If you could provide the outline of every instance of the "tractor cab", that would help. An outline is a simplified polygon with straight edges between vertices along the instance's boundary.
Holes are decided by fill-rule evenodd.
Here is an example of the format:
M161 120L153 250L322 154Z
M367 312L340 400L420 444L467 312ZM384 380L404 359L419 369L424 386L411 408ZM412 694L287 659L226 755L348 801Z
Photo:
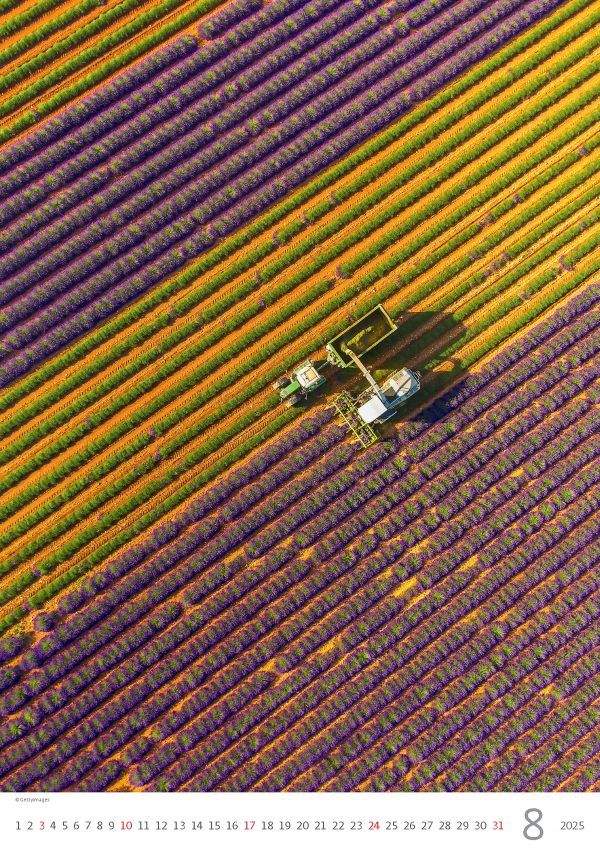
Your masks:
M296 405L303 401L309 394L325 383L326 379L318 367L310 360L307 361L294 369L289 376L283 376L273 383L273 388L278 391L281 399L289 407Z

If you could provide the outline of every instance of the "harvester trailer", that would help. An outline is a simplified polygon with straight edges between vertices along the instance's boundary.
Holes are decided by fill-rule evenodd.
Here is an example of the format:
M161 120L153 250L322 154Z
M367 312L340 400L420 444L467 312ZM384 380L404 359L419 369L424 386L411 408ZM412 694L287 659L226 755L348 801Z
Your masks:
M398 327L382 305L379 304L329 341L326 346L326 361L319 364L309 360L296 367L290 374L277 380L273 385L288 407L298 404L326 382L326 373L328 366L347 368L354 365L364 377L368 386L355 397L346 391L333 400L339 414L351 430L364 446L370 445L377 438L371 425L382 423L394 416L400 406L420 389L420 373L406 368L391 374L380 385L360 358L396 331Z

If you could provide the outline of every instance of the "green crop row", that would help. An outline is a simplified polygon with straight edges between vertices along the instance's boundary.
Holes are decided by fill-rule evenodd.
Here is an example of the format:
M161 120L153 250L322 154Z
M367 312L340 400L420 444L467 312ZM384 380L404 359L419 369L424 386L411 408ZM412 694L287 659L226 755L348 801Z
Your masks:
M453 326L461 323L495 299L503 292L513 286L524 276L580 234L580 226L576 225L565 230L506 275L496 281L487 288L477 292L474 297L453 313L450 320ZM527 235L523 245L525 250L585 205L592 196L592 192L588 192ZM406 349L407 359L412 354L422 350L440 339L442 332L437 325L420 338L418 342ZM467 279L465 288L460 290L461 294L465 294L485 282L485 274L481 272ZM448 294L436 307L436 311L443 311L459 297L453 293ZM600 212L588 216L582 223L585 228L594 225L600 217ZM477 324L470 327L467 336L471 338L482 331ZM517 306L521 302L521 297L515 297ZM527 221L527 216L517 219L523 222ZM452 342L453 350L457 343ZM463 339L463 343L470 339ZM509 247L508 252L514 248Z
M475 302L470 302L458 313L454 313L454 322L463 320L535 268L538 264L580 234L581 225L579 224L563 233L508 275L500 280L482 295L478 296ZM96 511L98 507L129 485L143 474L149 472L155 464L148 460L144 465L123 479L116 482L73 515L64 519L41 538L32 542L27 550L34 552L78 522ZM307 329L307 319L268 345L266 350L236 369L220 382L218 387L223 390L261 364L265 357L277 353L281 347L294 339L298 331L309 330L318 314L319 319L327 317L332 310L344 304L349 294L335 298L310 318ZM161 451L167 457L177 452L186 444L215 422L230 413L232 409L244 403L249 396L263 388L266 379L260 379L213 414L198 423L165 446ZM199 463L198 456L204 457L207 453L205 446L199 452L189 455L184 462L161 479L144 487L142 502L163 488L169 482L181 475L186 469ZM551 205L552 201L590 177L591 172L589 168L576 176L570 176L565 184L537 203L538 211ZM566 214L558 213L543 226L529 234L531 245L540 238L540 229L551 231L560 222L577 210L575 202L565 209ZM451 351L477 335L489 325L490 317L471 327L465 337L452 343ZM257 328L240 346L240 352L265 334L272 326L266 322L261 328ZM101 524L109 526L130 510L131 499L122 510L116 510ZM21 524L25 531L47 515L52 510L44 508L37 511L38 521L28 520ZM436 328L419 340L419 348L426 347L429 341L439 337L440 331ZM295 314L298 308L288 309L275 319L278 325ZM591 226L599 220L600 214L596 214L583 221L584 226ZM495 321L495 314L506 314L506 305L493 311L491 321ZM496 234L496 244L506 238L505 228ZM216 439L208 453L219 447L222 440ZM520 298L512 298L510 304L511 309L520 303ZM521 214L513 223L521 225L526 221ZM578 202L581 208L585 203L585 198L592 192L588 191ZM278 367L269 374L276 378L283 367ZM207 364L204 375L209 375L213 367ZM29 579L26 574L21 585L26 586ZM584 246L593 245L595 239L591 238ZM93 479L97 478L104 474L94 472ZM442 358L438 356L426 368ZM198 406L197 400L187 407ZM19 560L28 558L21 553ZM308 304L315 298L309 296ZM410 358L410 348L406 355ZM77 550L82 546L77 542ZM4 571L10 570L5 566Z
M343 241L343 250L366 237L403 211L417 200L434 190L467 166L477 161L493 147L524 127L595 74L592 64L582 68L575 77L566 81L553 92L521 113L511 121L502 123L494 132L463 156L439 171L414 191L410 193L362 226ZM527 149L547 132L596 100L600 90L600 85L563 108L562 115L549 126L544 118L526 134L521 134L514 142L495 157L492 162L487 162L465 178L461 188L462 192L475 186L489 174L489 163L494 163L499 168ZM370 262L392 246L423 218L419 215L409 221L411 225L403 224L390 230L367 248L356 255L353 260L340 266L342 273L350 277L366 264ZM378 267L377 273L384 276L395 267L393 255ZM600 116L600 110L596 110L576 126L584 131L594 123L590 119ZM454 191L449 190L442 197L442 204L453 196ZM429 206L427 216L432 215L439 206L439 201L435 207ZM494 109L494 119L499 119L503 114Z
M6 14L14 10L18 6L22 4L25 0L0 0L0 14Z
M477 248L478 256L488 252L510 239L511 235L563 196L582 184L598 172L600 166L596 161L577 174L568 174L566 180L561 186L542 197L531 207L504 223ZM483 292L478 292L475 298L451 316L447 314L431 328L403 351L407 360L440 339L445 333L497 295L516 280L508 281L503 280ZM577 199L546 220L514 245L507 245L506 252L512 259L514 246L520 245L522 252L597 196L597 191L591 187ZM486 273L480 272L466 278L429 308L430 312L441 313L462 297L483 284L487 277ZM453 264L448 265L419 292L419 298L432 294L440 290L474 262L473 253L469 253ZM450 252L458 248L477 234L479 230L476 224L463 231L451 241L451 247L445 246L442 253L432 258L412 272L412 278L426 270ZM406 336L417 329L422 322L418 313L403 319L401 329L402 335ZM493 210L495 218L499 218L520 205L517 200L510 198ZM549 181L561 172L566 172L573 162L572 157L566 157L553 168ZM541 187L537 177L522 189L521 194L529 196L530 186ZM535 256L532 267L544 260L541 256ZM410 306L414 306L418 301L411 295ZM409 308L403 300L402 305L403 312Z
M427 259L413 266L408 274L402 274L397 284L405 288L415 279L427 271L479 232L479 224L474 223L445 243L443 247L429 253ZM419 288L411 290L410 294L399 303L398 310L403 313L447 283L451 277L457 276L472 260L466 259L454 263ZM439 237L437 229L430 230L406 246L406 260L417 252L427 246L433 238ZM572 164L574 155L570 154L561 159L548 173L548 178L552 178ZM500 216L518 205L518 201L512 198L505 201L494 209L496 216ZM506 173L506 181L511 184L520 179L526 170L515 169ZM492 188L494 194L502 190L507 185L503 179ZM544 153L545 158L551 153L551 149ZM527 192L528 184L522 191ZM435 303L433 309L440 308ZM558 142L563 145L564 139ZM532 181L538 182L538 177Z
M139 0L122 0L122 1L62 40L56 42L16 69L0 78L0 92L6 91L68 52L79 46L88 39L97 35L124 16L139 8ZM163 2L153 9L138 16L132 29L125 37L135 34L145 27L154 23L161 17L177 8L185 0L163 0ZM5 116L49 87L43 79L0 105L0 116ZM95 47L79 55L75 61L77 70L104 53L106 48L100 54ZM119 44L123 39L122 32L127 28L123 28L115 33L118 41L113 40L109 47ZM87 54L91 55L88 60L82 58ZM31 91L33 96L27 95Z
M252 280L248 281L201 314L200 318L193 319L181 329L171 335L160 345L130 362L97 385L94 390L80 397L74 405L65 409L31 431L22 435L3 451L0 457L0 463L6 463L36 442L132 376L138 371L161 357L173 346L187 339L209 321L253 291L255 287ZM58 443L50 446L44 451L44 458L33 457L28 465L30 471L59 452L100 422L94 415L89 426L83 425L63 436ZM231 279L232 268L210 280L194 293L193 302L188 301L186 311ZM304 273L300 273L264 298L268 304L306 279ZM146 329L135 336L136 344L140 344L152 333L169 323L170 315L153 320L152 330ZM71 389L76 379L75 373L64 386L52 390L43 400L45 406L59 400L65 386ZM328 225L319 234L318 240L323 240L358 214L365 212L363 203L359 211L353 210L350 218L345 218L343 223L336 221L334 231ZM423 142L419 136L401 149L403 157L417 150ZM263 271L262 278L265 282L293 260L286 254L284 263L279 264L277 270ZM10 481L5 487L16 484L27 472L20 468L11 473ZM6 420L6 433L14 429L16 421L24 418L21 412L10 421ZM196 354L179 358L171 364L173 372ZM406 173L400 173L392 184L394 189L407 179ZM561 73L569 64L564 58L555 68L555 74ZM332 253L322 257L319 262L329 261L339 253L339 244ZM99 359L105 365L114 359L112 352ZM485 120L471 125L473 134L484 125ZM532 86L527 88L520 96L522 100L532 94ZM519 97L513 94L505 103L511 107ZM435 153L436 160L448 153L445 148ZM31 408L22 410L28 414L40 406L37 401ZM115 411L117 399L109 412L104 413L102 420ZM471 102L470 107L477 108L482 102L479 96L475 103ZM126 343L117 347L120 354L126 353ZM396 154L392 161L387 163L388 168L399 162ZM256 264L257 251L250 254L252 264ZM89 377L95 373L91 366L85 373ZM411 171L411 178L420 170L416 168ZM441 120L448 128L448 116ZM264 247L258 251L262 256L266 252ZM301 255L307 248L301 245ZM484 96L488 97L492 94L487 90ZM297 251L293 251L293 257L297 259ZM461 115L452 115L452 121ZM376 202L380 199L379 191L376 196ZM240 323L248 319L242 316ZM305 272L312 272L308 267Z
M325 280L306 292L301 298L279 311L262 324L258 324L227 351L198 366L192 374L171 387L160 396L140 409L128 419L123 421L86 450L75 455L50 475L40 479L38 483L16 498L2 507L1 516L3 521L44 491L58 482L68 473L86 463L90 458L109 446L124 434L144 423L156 410L166 407L203 380L207 379L225 363L234 359L261 338L275 329L328 290L331 283ZM106 458L86 477L71 484L67 490L39 508L17 527L1 534L0 545L6 546L35 523L39 523L82 490L92 484L152 441L155 434L161 435L172 428L246 373L246 363L237 366L222 382L213 384L209 392L197 395L185 408L180 408L153 426L153 434L146 432L129 445ZM145 389L135 388L126 393L127 403L135 401L138 397L172 374L162 367L146 383ZM215 339L215 332L194 345L195 357L212 346ZM182 446L189 438L183 434L178 437L178 446ZM100 494L94 502L104 502L112 494L100 501ZM98 415L98 424L104 420ZM117 410L124 406L120 401ZM170 448L167 455L175 450ZM261 309L257 305L255 313ZM260 356L264 360L264 350ZM113 408L113 402L108 407Z
M570 227L546 244L525 262L518 266L518 275L515 271L508 275L504 284L508 287L519 280L525 270L529 272L578 235L582 228L588 228L598 222L600 214L596 212L587 216L581 223ZM574 213L579 210L598 193L591 190L549 219L518 242L526 249ZM481 308L498 294L499 285L496 283L488 289L484 289L455 313L455 317L459 322Z
M198 490L206 484L217 477L259 445L267 440L296 418L297 412L287 410L278 416L262 431L254 435L210 468L204 471L194 478L190 484L182 490L189 491L178 503ZM39 607L83 574L89 569L87 561L66 572L28 599L33 606ZM107 553L105 545L98 549L90 567L108 556L117 549L127 544L131 537L152 524L151 520L146 523L142 517L144 523L141 529L130 528L114 537ZM24 608L18 608L0 621L0 634L12 627L26 615ZM16 589L11 598L23 591L23 587L15 584ZM7 587L5 591L12 590L13 587ZM259 415L252 414L252 419ZM236 425L235 432L240 431Z
M600 245L600 234L597 233L584 242L571 254L567 256L570 262L580 261L587 256L593 254L592 259L575 277L568 279L568 288L565 284L559 286L560 298L577 285L595 275L600 268L600 258L594 253ZM464 334L440 353L436 363L448 357L458 348L470 342L494 323L514 309L522 305L522 299L518 296L512 296L503 304L495 309L491 317L487 317L479 321ZM528 294L533 294L545 287L560 275L560 271L554 268L541 273L528 284L527 288ZM565 237L561 236L554 243L554 252L568 242ZM516 282L515 271L511 273L503 287L505 289ZM530 271L531 267L524 264L521 268L518 279ZM545 304L538 306L537 301L534 309L536 314L547 308ZM569 241L579 232L578 227L574 227L569 233ZM597 214L593 221L597 223L599 219ZM426 369L433 368L427 364ZM521 325L527 322L521 320Z
M336 304L340 299L343 304L347 298L346 294L345 296L339 296L336 300ZM311 326L314 322L314 320L311 318L309 322ZM354 293L356 292L356 285L351 291ZM216 438L213 442L221 444L219 440L218 442ZM326 314L327 313L332 310L328 309L325 309ZM109 526L111 526L114 522L114 521L110 521ZM136 499L134 498L130 501L130 503L134 501ZM74 549L78 550L81 545L79 545L79 546ZM278 343L277 348L281 347L280 343L279 345ZM331 332L328 332L328 336L331 335ZM310 345L312 346L310 347L314 347L314 343ZM262 355L261 356L261 360L264 359ZM118 510L115 510L115 514L116 514ZM296 335L293 332L292 333L292 335ZM281 370L279 369L276 371L278 372ZM264 380L261 384L261 388L263 382L264 384ZM126 505L129 506L129 504ZM63 549L66 550L66 549L67 548Z
M2 533L0 543L4 547L51 514L85 488L107 474L154 439L151 433L147 432L132 443L107 457L86 477L71 484L67 490L39 508L16 527ZM178 409L153 426L155 433L160 435L172 428L207 402L216 394L226 389L249 372L249 368L257 368L266 357L274 354L290 341L288 333L284 333L250 359L239 364L220 381L212 385L209 391L199 394L183 408ZM0 564L0 573L4 573L14 567L15 562L24 559L47 544L74 524L87 516L156 465L150 458L142 471L133 471L120 482L114 483L71 516L50 529L38 540L33 540L25 549L27 553L17 555L5 564ZM226 359L230 360L242 353L262 337L290 319L300 310L308 306L329 288L331 282L325 281L315 286L297 301L282 309L262 324L257 325L228 352ZM192 380L186 378L169 389L161 398L160 403L162 407L174 401L197 383L209 377L224 361L220 355L196 368ZM232 398L224 411L216 411L161 449L161 453L167 458L211 425L231 409ZM151 402L128 420L124 421L99 441L98 445L109 445L119 436L144 422L148 417L148 411L155 409L155 402ZM264 387L264 379L246 387L243 397L244 401ZM84 460L85 452L73 457L79 467ZM37 487L33 486L31 492L34 497ZM8 503L3 510L9 511Z
M521 306L521 313L518 318L511 321L506 327L498 329L488 340L472 351L466 357L461 359L460 365L463 370L479 360L524 326L528 325L544 312L576 288L583 284L597 273L600 268L600 258L596 258L568 279L561 279L556 288L540 297L533 303ZM546 285L547 277L545 273L539 277L535 283L536 291Z
M103 4L101 0L84 0L71 8L64 13L51 20L37 26L34 31L27 34L19 40L0 52L0 66L15 59L44 40L75 22ZM3 31L16 24L18 19L16 18L0 27L0 39L3 35ZM51 8L61 4L64 0L51 0L50 4L38 4L47 5ZM38 7L31 7L23 16L35 11ZM16 32L22 25L13 27L10 32Z
M52 500L34 513L34 517L30 516L12 531L4 534L3 541L5 545L23 532L23 526L27 529L39 520L39 515L45 516L56 511L57 507L74 496L94 479L101 475L96 473L97 468L91 475L71 485L67 491ZM135 421L129 420L106 435L103 439L90 446L87 451L74 456L70 461L63 464L49 477L45 481L54 484L74 469L80 466L92 455L97 453L115 440L114 433L123 433L133 427ZM198 370L193 375L186 379L166 394L148 405L140 411L136 420L137 424L146 420L159 407L163 407L173 401L174 396L181 392L181 384L187 385L183 389L188 389L200 380L200 373L204 370ZM13 513L39 494L45 485L40 481L39 486L34 486L6 507L5 517ZM159 430L167 430L190 413L201 404L205 403L205 398L199 403L194 399L187 408L187 412L176 411L171 416L172 424L161 424ZM152 435L147 433L136 440L134 444L126 448L131 455L139 450L152 441ZM105 468L111 468L122 462L124 451L122 450L102 463L103 476L108 472ZM159 375L147 382L152 387L156 380L162 380L174 370L166 366L161 368ZM127 395L135 399L140 393L140 389L129 391ZM220 364L223 360L232 359L227 353L216 359ZM468 206L479 205L481 201L476 198L471 200ZM49 456L55 453L51 446L42 453ZM495 168L495 163L491 162L485 167L488 171ZM73 439L68 434L63 437L65 442L71 443ZM441 233L447 227L443 224L435 228ZM16 471L9 478L21 477L20 471ZM33 463L39 465L43 460L34 457ZM570 131L574 136L578 130L578 125ZM124 405L118 401L110 405L120 407ZM96 415L97 424L102 421L101 415ZM528 145L531 141L525 137L523 144ZM197 346L202 350L207 346L202 343ZM504 178L504 186L510 183ZM411 248L405 248L404 255ZM81 428L73 430L80 433ZM184 360L192 359L189 355ZM425 240L429 240L429 236L425 236ZM268 324L268 328L272 329L272 325ZM436 209L440 204L436 202Z
M231 428L208 441L152 483L146 484L140 493L77 536L49 558L39 563L38 568L43 573L48 573L130 512L168 486L192 467L196 466L209 454L219 449L240 430L241 423L237 420L235 430ZM69 529L73 524L86 518L111 497L115 496L140 476L154 467L155 461L149 461L118 481L81 508L69 518L69 524L65 526L65 519L39 538L30 542L26 548L0 565L0 573L6 574L16 565ZM268 344L265 348L230 373L218 385L223 389L262 364L266 356L274 355L343 305L347 299L347 294L337 296ZM221 420L246 402L248 398L264 389L265 385L279 376L286 367L283 363L262 375L236 395L168 444L164 449L167 454L173 454L193 438L200 436L208 428ZM243 428L280 401L274 394L260 408L243 417ZM324 345L332 332L341 332L346 322L341 321L318 339L318 344ZM247 345L265 333L264 329L248 335ZM276 323L285 321L290 307L281 311ZM315 346L313 342L300 351L302 355L308 355ZM164 422L174 420L171 414ZM11 586L18 587L18 581Z
M139 410L137 414L113 429L83 452L76 455L3 507L2 520L6 519L36 497L113 443L126 432L143 423L157 410L170 404L183 391L188 390L217 370L225 362L231 360L261 336L271 332L281 320L290 318L299 308L308 306L314 298L321 295L329 284L324 284L307 293L300 302L294 304L254 330L250 337L246 336L233 348L198 368L178 385ZM156 383L166 379L175 371L196 359L222 336L235 329L240 320L234 319L224 325L224 331L215 331L194 344L191 349L177 357L176 362L162 367L140 387L134 388L94 416L94 425L99 425L111 414L130 404L142 394L151 390ZM59 508L90 484L105 475L124 460L124 449L108 458L88 476L73 483L67 490L39 508L17 527L4 533L0 543L5 546ZM566 185L539 200L536 205L490 238L484 247L485 251L495 246L528 219L543 211L564 193L594 174L594 161L581 172L571 176ZM19 479L80 437L83 427L77 427L29 461L24 468L15 469L2 485L4 489ZM155 434L167 431L207 401L204 395L193 400L184 410L180 409L172 414L171 419L153 427ZM578 156L572 154L557 164L545 178L549 181L574 162ZM153 435L147 432L126 449L133 455L153 440ZM456 266L446 270L446 276L429 284L429 292L440 287L457 273ZM452 243L451 250L477 232L477 227L472 226L461 234L458 244ZM495 211L498 216L517 204L511 198ZM261 311L256 303L245 312L245 321ZM465 282L464 291L469 290L481 280L476 277ZM451 292L444 303L450 303L458 296ZM531 184L537 189L542 185L537 177ZM522 190L525 197L531 195L527 186ZM471 262L468 257L461 266L465 267ZM413 250L411 246L404 250L405 255ZM554 221L549 221L548 229L554 227ZM429 235L417 241L429 240ZM212 394L219 392L213 387Z
M28 113L12 125L0 130L0 144L5 142L37 122L41 116L47 115L100 83L112 74L135 60L219 5L224 0L202 0L175 20L103 64L101 68L36 107L36 113ZM59 67L0 104L0 118L5 117L96 60L103 57L106 53L155 23L178 7L185 0L165 0L161 3L138 15L131 21L64 63ZM50 62L80 44L82 38L80 34L86 32L85 39L98 33L115 21L101 16L73 35L40 54L33 62ZM120 9L119 15L135 10L139 5L138 0L126 0L104 14L109 15ZM27 63L21 68L29 68L28 74L41 66ZM13 85L17 80L8 75L9 85Z
M477 249L478 254L483 255L496 247L543 210L543 204L551 205L560 198L555 191L532 207L525 210L520 216L510 221L484 241ZM436 291L465 270L473 261L472 256L467 256L445 267L444 271L428 282L427 286L414 293L402 306L403 311L415 305L418 300ZM549 228L566 218L578 207L593 199L597 192L591 189L584 194L583 201L578 200L559 212L539 227L533 241L530 233L515 245L506 248L506 253L512 258L528 246ZM431 311L439 312L485 280L485 275L481 273L463 280L455 289L445 294L443 299L431 305ZM443 253L436 252L427 265L419 265L415 272L420 274L452 250L476 235L479 230L478 224L475 224L452 240L450 248L445 247ZM599 166L597 162L592 162L583 172L571 175L566 183L561 187L566 194L588 178L597 173ZM548 177L548 181L565 171L576 161L577 154L573 153L557 163ZM493 218L498 219L521 204L517 200L510 198L492 210ZM529 193L531 186L535 184L537 190L539 185L537 178L520 191L521 197ZM600 136L595 145L600 144ZM515 247L521 248L515 253Z
M387 259L385 264L361 278L362 287L371 286L384 276L388 275L401 264L408 261L417 252L425 248L436 238L503 191L533 168L554 154L571 140L598 120L585 112L578 124L570 125L558 139L548 145L520 167L515 167L503 173L486 191L472 195L464 205L454 210L448 218L425 231L395 254ZM414 266L409 273L401 275L395 286L407 286L417 276L428 270L434 262L438 262L470 237L478 233L479 225L474 223L468 227L466 232L451 239L441 248L431 251L427 260ZM526 150L531 143L543 136L544 129L537 129L535 134L525 135L512 147L505 150L496 159L485 162L468 181L468 186L472 187L511 160L516 151ZM437 286L439 281L432 280L410 293L399 305L399 311L405 311L432 293L432 285ZM436 212L441 205L447 206L455 197L449 192L434 204L430 205L419 219L420 223ZM406 223L407 233L418 224ZM573 105L570 114L578 112L578 105Z
M413 403L417 407L448 389L449 385L458 381L469 367L489 354L509 338L536 319L568 294L594 277L600 268L600 259L593 259L586 266L566 280L562 278L554 289L546 292L532 303L525 304L517 303L512 299L506 302L499 317L505 317L515 306L520 308L519 314L500 326L476 348L464 357L458 360L454 358L452 367L448 372L434 373L428 382L414 398ZM433 369L446 359L454 357L457 342L453 342L425 366L424 370ZM558 277L556 270L542 273L535 281L536 292ZM485 327L490 326L488 320Z
M370 141L255 221L249 226L208 253L175 280L157 289L114 319L93 332L20 382L0 398L0 411L4 410L112 338L125 331L128 326L156 309L166 300L255 239L317 194L401 138L409 139L402 149L405 156L414 151L409 132L470 88L484 82L487 76L511 60L586 6L586 0L575 0L549 17L413 111L374 140ZM66 383L52 390L7 423L7 434L101 370L173 320L167 313L152 320L144 330L129 340L121 340L109 354L102 357L84 371L72 374ZM597 17L591 16L548 44L516 66L513 74L518 78L595 26ZM226 278L220 277L211 282L211 288L217 288L252 267L278 247L272 240L258 248L253 248L244 260L229 269ZM458 119L468 114L511 83L507 75L507 79L476 93ZM306 227L299 221L286 228L290 238ZM444 127L435 123L434 130Z
M376 179L390 171L394 176L388 183L370 194L336 218L331 220L304 241L299 242L278 260L260 270L261 281L265 283L284 271L292 264L302 259L318 245L331 238L339 231L367 213L373 207L422 172L450 154L457 146L469 140L477 133L541 89L549 81L547 77L537 79L527 86L512 92L493 112L487 112L475 118L472 123L448 143L403 172L394 174L393 168L470 113L485 105L501 87L499 83L475 95L467 109L447 113L437 122L432 124L421 134L408 140L397 152L375 164L372 168L352 183L352 192L342 191L336 192L337 197L345 199L369 186ZM307 275L317 273L326 264L335 260L339 255L364 238L463 167L465 163L457 162L448 166L446 173L437 175L432 185L424 185L411 196L390 207L322 254L316 262L305 268ZM555 68L553 76L559 76L600 44L600 32L593 35L590 41L560 60ZM177 303L179 313L191 311L200 299L207 296L206 289L202 287ZM587 67L571 82L565 82L552 98L557 101L561 93L566 93L594 74L594 67ZM498 135L498 140L520 127L520 117ZM328 202L319 207L322 216L335 208L336 203ZM489 148L487 140L480 147L484 152ZM343 273L350 275L355 272L344 267ZM303 279L297 279L293 284L298 285ZM531 115L537 115L532 108Z
M143 517L132 527L128 528L100 547L82 563L67 572L29 599L36 607L40 607L50 598L126 543L133 536L139 533L182 502L197 490L265 439L271 436L293 418L292 411L279 416L257 436L245 443L212 468L196 477L185 486L162 503L160 507ZM512 320L460 363L462 370L486 354L525 324L531 322L554 302L595 274L600 267L600 260L596 257L592 262L533 306L526 307L517 320ZM215 438L211 444L211 452L220 446L272 406L273 402L269 401L257 412L248 415L221 438ZM600 239L597 235L590 238L569 255L569 262L574 263L598 247ZM0 622L0 632L12 627L24 617L25 611L19 608ZM434 362L438 363L456 349L457 343L440 355ZM28 573L21 578L24 588L34 581L32 575ZM502 316L515 307L514 301L509 301L503 308ZM7 590L16 594L23 590L16 582ZM199 450L188 463L197 463L203 453ZM540 289L547 281L547 274L538 277ZM448 376L440 380L447 386ZM489 318L484 325L483 330L490 324ZM302 352L310 353L309 347ZM493 315L500 315L497 309Z
M265 428L212 467L198 474L159 505L139 518L136 523L124 529L100 546L83 561L73 567L28 599L32 606L40 608L63 589L110 557L113 553L188 499L201 488L257 446L280 430L297 415L290 410L278 416ZM447 387L449 378L455 376L456 381L466 368L485 356L525 325L532 322L547 309L596 273L600 267L600 260L596 259L583 269L562 282L533 305L522 307L522 313L518 319L512 319L496 331L493 336L476 349L448 374L438 380L438 385ZM26 609L19 607L0 621L0 634L17 625L26 616ZM241 430L235 425L229 433L220 440L221 445ZM272 406L270 402L251 415L254 420L264 413ZM311 352L307 347L297 354L299 360ZM443 359L445 355L439 355L439 363Z
M13 34L19 30L24 28L63 3L65 0L41 0L39 2L0 25L0 39L4 39ZM3 0L0 3L0 14L8 13L19 3L14 0Z

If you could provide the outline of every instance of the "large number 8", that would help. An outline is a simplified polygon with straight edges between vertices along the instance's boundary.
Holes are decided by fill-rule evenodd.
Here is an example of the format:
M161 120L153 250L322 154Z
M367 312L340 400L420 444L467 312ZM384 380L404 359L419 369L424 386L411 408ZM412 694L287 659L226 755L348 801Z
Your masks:
M525 818L528 823L523 830L523 834L526 839L534 841L541 839L544 833L543 829L539 823L543 816L542 811L536 808L527 809L524 814ZM533 828L537 831L537 835L530 835L529 828ZM532 813L537 813L537 817L534 819L530 817Z

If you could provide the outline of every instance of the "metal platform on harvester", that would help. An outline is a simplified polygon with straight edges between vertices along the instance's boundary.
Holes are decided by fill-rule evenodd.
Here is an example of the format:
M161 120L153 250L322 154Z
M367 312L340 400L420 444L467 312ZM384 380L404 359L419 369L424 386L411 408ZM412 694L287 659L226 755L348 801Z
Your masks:
M377 440L377 435L371 426L365 423L359 414L357 407L352 398L348 392L344 392L335 398L333 403L338 413L365 449Z

